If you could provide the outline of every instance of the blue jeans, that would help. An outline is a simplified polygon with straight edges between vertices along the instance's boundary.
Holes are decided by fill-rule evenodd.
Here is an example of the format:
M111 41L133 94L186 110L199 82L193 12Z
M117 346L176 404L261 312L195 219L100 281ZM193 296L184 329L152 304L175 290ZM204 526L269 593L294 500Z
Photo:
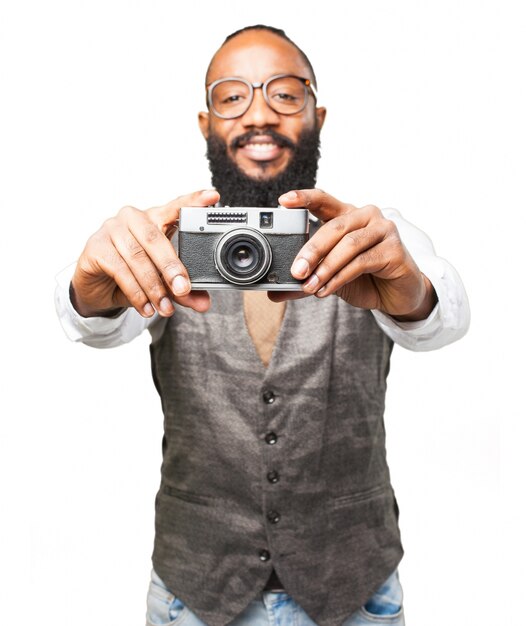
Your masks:
M228 626L317 626L287 593L273 592L262 592L244 611L231 622ZM346 619L342 626L372 626L376 625L405 626L402 603L402 590L396 570L373 595L364 606ZM207 626L169 591L153 569L147 599L147 626Z

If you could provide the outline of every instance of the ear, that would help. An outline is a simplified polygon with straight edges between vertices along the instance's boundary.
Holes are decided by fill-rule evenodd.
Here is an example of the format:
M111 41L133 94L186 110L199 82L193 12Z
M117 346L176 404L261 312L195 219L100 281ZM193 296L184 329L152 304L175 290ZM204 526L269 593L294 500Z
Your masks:
M325 120L326 114L327 111L325 107L316 107L316 108L315 112L319 131L322 128Z
M198 117L198 121L201 132L207 141L209 134L209 112L199 112Z

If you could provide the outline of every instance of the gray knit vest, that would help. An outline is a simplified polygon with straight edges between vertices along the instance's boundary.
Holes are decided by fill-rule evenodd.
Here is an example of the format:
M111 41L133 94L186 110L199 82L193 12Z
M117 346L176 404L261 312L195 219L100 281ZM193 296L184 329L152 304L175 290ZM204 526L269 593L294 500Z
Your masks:
M311 297L289 302L270 364L265 369L250 338L244 318L242 293L237 291L212 292L212 307L204 315L179 306L159 339L152 344L152 368L165 414L161 487L156 498L156 532L152 566L174 594L208 625L223 626L237 616L262 591L273 566L286 590L318 625L338 626L360 606L396 568L402 556L397 509L385 456L384 403L392 342L381 331L370 312L350 306L335 295L322 300Z

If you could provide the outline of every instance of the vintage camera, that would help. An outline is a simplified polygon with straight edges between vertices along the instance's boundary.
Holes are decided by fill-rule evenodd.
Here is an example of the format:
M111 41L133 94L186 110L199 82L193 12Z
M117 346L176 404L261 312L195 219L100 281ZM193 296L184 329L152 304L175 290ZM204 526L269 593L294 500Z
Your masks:
M295 279L289 271L298 252L308 239L309 220L307 209L301 209L238 207L234 208L196 207L184 207L180 209L178 244L179 257L187 269L193 289L207 289L300 290L302 281Z

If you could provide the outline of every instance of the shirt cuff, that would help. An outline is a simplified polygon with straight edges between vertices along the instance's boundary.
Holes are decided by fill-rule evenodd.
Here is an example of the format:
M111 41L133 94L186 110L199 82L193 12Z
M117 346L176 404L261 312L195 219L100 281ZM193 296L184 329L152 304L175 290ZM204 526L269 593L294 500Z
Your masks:
M455 269L445 260L436 256L427 255L418 257L417 262L420 270L430 281L435 289L438 298L438 302L428 317L424 320L408 322L397 321L391 317L377 310L372 311L377 322L384 332L396 343L408 349L415 351L425 351L437 349L459 339L466 333L469 326L470 316L469 306L462 282Z
M429 334L441 327L439 307L439 303L437 303L428 317L424 320L404 322L398 321L386 314L378 310L371 310L378 324L382 327L396 331L400 331L411 334L416 337Z
M73 263L62 271L56 276L55 305L59 319L64 330L69 339L76 342L82 341L86 336L93 335L103 336L108 335L114 332L121 326L122 322L121 315L112 318L100 317L94 317L86 318L80 315L74 308L70 300L69 291L70 284L77 264Z

